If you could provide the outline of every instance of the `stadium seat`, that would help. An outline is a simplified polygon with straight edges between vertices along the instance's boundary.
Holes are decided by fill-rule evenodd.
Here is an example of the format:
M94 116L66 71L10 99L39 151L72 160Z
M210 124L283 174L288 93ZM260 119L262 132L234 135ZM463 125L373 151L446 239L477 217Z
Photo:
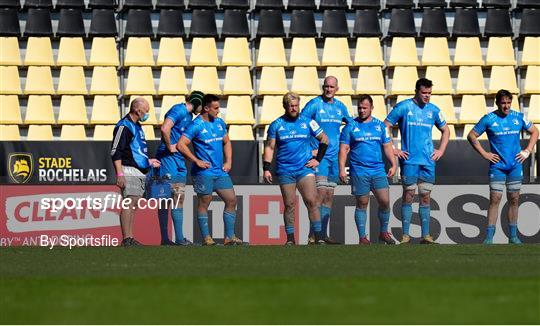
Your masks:
M450 74L450 70L448 66L428 66L426 70L426 78L432 80L433 82L432 94L453 94L454 92L452 86L452 82Z
M62 37L60 40L59 51L58 49L57 66L86 66L87 63L83 41L82 37Z
M84 1L82 0L58 0L56 3L56 8L79 8L84 9L85 5Z
M0 9L0 31L2 36L20 37L21 33L19 20L18 13L18 8L7 8L5 7ZM19 8L20 4L18 0L16 0Z
M258 9L284 9L284 7L283 0L256 0L255 8Z
M471 130L474 128L475 124L466 124L464 127L463 138L466 139ZM488 139L487 134L485 131L484 133L477 138L477 139L482 140L486 140Z
M125 38L136 37L153 37L153 32L151 20L150 10L146 9L129 9L127 17L127 22L125 26L124 36Z
M119 83L116 68L114 67L98 67L93 67L92 82L91 80L90 94L94 95L98 94L103 95L116 95L120 94Z
M452 65L450 58L448 43L447 38L443 37L425 37L422 58L422 66L434 66L439 65L448 66Z
M482 57L482 53L480 45L480 41L478 37L458 37L457 39L454 58L454 66L480 66L484 65L484 61Z
M127 47L124 62L124 66L128 67L131 66L153 66L154 64L153 52L152 50L151 41L149 37L130 37L127 42Z
M130 97L128 106L126 108L126 115L129 111L129 108L134 99L139 98L139 97L143 98L148 102L149 106L149 110L148 115L149 113L149 118L145 122L141 122L141 124L146 125L151 125L158 124L156 117L155 108L153 98L151 95L132 95Z
M383 74L381 67L377 66L373 67L369 66L360 66L359 69L356 89L355 92L357 94L363 94L386 95L386 91L384 79Z
M268 95L263 97L262 107L259 114L259 119L258 123L262 125L266 125L270 123L279 117L284 114L284 111L282 103L282 96L274 96Z
M372 96L373 101L373 105L374 107L372 113L373 116L382 121L386 120L387 112L387 108L385 102L384 96L380 95L374 95L376 96ZM353 110L354 111L354 115L352 116L357 116L357 107L354 107Z
M433 126L432 131L432 138L433 140L437 140L441 139L442 134L440 130L435 126ZM448 124L447 126L448 126L450 133L450 140L456 140L457 138L455 128L455 126L453 125Z
M228 134L229 138L234 141L236 140L253 141L254 139L253 130L251 126L252 125L230 125L229 127Z
M51 141L53 140L53 136L52 129L50 125L30 125L28 129L27 140L30 141Z
M251 100L249 96L228 96L227 102L225 120L226 124L244 124L253 125L255 122Z
M21 61L19 47L19 43L17 37L0 37L0 65L5 66L21 66Z
M27 13L27 17L26 21L25 28L23 35L33 37L52 37L53 33L51 21L50 9L46 8L30 8Z
M452 37L480 37L481 35L479 24L477 9L473 8L457 8L455 12L452 33Z
M527 68L523 93L526 94L536 94L540 93L540 66L528 66Z
M261 38L258 51L256 65L259 67L284 66L287 66L287 62L285 54L285 50L283 40L282 38L274 38L264 37L266 38Z
M313 10L296 9L291 12L291 21L289 31L289 37L295 38L296 37L317 37L318 35L315 22L315 18ZM291 9L290 4L289 5L289 9Z
M525 37L524 42L520 65L522 66L535 65L540 65L540 36L538 37Z
M58 119L57 124L88 124L88 120L86 110L85 102L83 96L78 96L64 95L61 99Z
M539 94L535 94L530 96L528 110L527 114L527 118L531 121L535 123L540 123L540 96Z
M420 32L420 37L431 37L440 38L442 37L447 38L449 35L448 28L445 15L445 10L442 8L424 8Z
M321 66L351 66L352 62L349 50L349 46L347 38L341 38L325 37L322 59Z
M12 94L17 95L22 94L21 89L20 80L17 66L0 66L0 80L3 80L0 84L0 94Z
M302 95L301 97L300 95L299 104L300 108L303 109L307 103L313 99L314 98L318 96L319 95ZM281 107L283 107L282 104Z
M82 8L62 8L60 11L60 16L56 33L56 37L86 37L86 33L83 19Z
M216 68L214 67L195 67L192 80L191 91L197 90L201 91L205 93L212 93L218 95L222 94Z
M124 95L142 94L155 94L156 90L155 91L153 76L151 67L130 67L128 73L127 81L125 90Z
M399 66L395 67L391 84L391 95L407 94L411 94L414 90L414 86L418 78L418 73L416 67L407 67Z
M514 94L518 94L519 90L517 86L516 77L514 66L492 66L491 72L489 80L488 93L490 94L494 94L501 89L505 89L509 91Z
M231 66L226 69L225 81L224 83L223 94L228 95L249 95L253 94L253 90L250 72L248 67L231 67Z
M324 10L323 17L322 27L321 32L321 36L325 38L331 37L342 38L346 38L350 37L350 33L348 27L345 10L345 8L333 8L331 9ZM347 5L346 1L341 0L337 0L341 3ZM332 2L336 3L336 0L327 0Z
M351 5L352 9L380 9L381 7L381 1L379 0L352 0Z
M115 16L114 10L110 9L102 8L97 9L92 9L92 18L89 31L89 36L94 37L114 37L118 35ZM99 0L102 1L110 1L114 3L114 0ZM114 4L113 7L117 7Z
M197 37L193 39L192 44L190 56L190 60L189 64L192 66L219 66L217 50L215 39L206 37L204 38Z
M258 95L282 95L288 91L287 83L285 73L284 67L263 67L262 70L259 85Z
M466 124L470 123L475 124L487 113L487 108L485 98L483 95L463 95L462 99L460 111L459 122L461 124Z
M96 141L112 141L113 133L115 125L96 125L94 129L93 140Z
M58 95L70 94L73 95L85 95L88 93L86 83L83 67L77 67L65 66L61 68L61 69L57 92Z
M482 94L486 93L482 71L482 68L478 66L463 66L459 67L456 91L457 94Z
M93 99L92 114L91 112L90 124L116 124L120 119L120 113L118 103L116 96L100 95L96 95Z
M358 37L356 47L354 61L354 66L383 66L384 62L382 54L382 48L378 37Z
M418 66L419 64L417 52L416 47L415 39L411 37L395 37L392 39L391 52L390 57L388 63L389 66Z
M315 38L297 37L293 38L289 63L290 66L317 66L320 64L319 62L315 40Z
M90 52L89 66L119 66L119 59L115 39L112 37L94 37L92 40L91 53Z
M27 8L52 8L53 6L52 0L25 0L24 3L24 7Z
M326 76L335 76L338 80L339 89L337 93L339 95L350 95L354 94L354 93L350 71L348 66L346 67L328 67L326 71ZM319 88L319 94L321 91L320 86Z
M410 8L414 7L414 2L411 0L387 0L386 3L386 8Z
M138 8L148 8L148 9L152 8L152 1L150 0L124 0L123 3L123 9Z
M60 140L63 141L83 141L87 140L85 129L86 128L82 125L63 125L61 129Z
M214 9L217 7L216 2L215 0L189 0L188 3L188 7L191 8L203 8Z
M55 120L53 110L51 96L45 95L29 95L27 104L24 124L55 124Z
M169 4L165 5L163 0L158 0L156 7L159 8L163 8L160 10L159 19L157 34L158 38L180 38L186 36L182 13L183 6L183 2L171 0Z
M187 64L184 46L182 38L178 37L162 37L160 40L158 55L156 63L157 66L186 66Z
M362 9L360 10L356 10L354 26L353 27L353 37L376 37L378 38L382 36L380 24L380 20L377 9Z
M165 95L167 96L163 96L160 110L160 114L159 123L161 123L164 121L165 115L170 109L173 105L181 103L185 103L185 97L183 96L175 96Z
M247 38L226 37L225 39L221 64L223 66L246 66L250 67L252 63L251 61L251 57Z
M161 73L159 81L158 95L172 95L187 94L188 92L185 75L184 68L182 67L171 67L167 66L161 68Z
M414 19L414 15L412 9L404 9L394 8L391 12L390 23L388 29L388 36L395 37L416 37L417 35Z
M53 53L52 49L51 40L49 37L29 37L28 39L25 58L24 65L29 66L54 66Z
M321 0L320 2L319 9L348 9L348 6L347 1L343 0Z
M248 22L248 16L246 10L242 9L225 9L223 19L223 23L221 31L221 38L238 37L243 37L245 38L250 37Z
M294 70L291 91L295 92L301 95L318 95L321 91L316 67L295 67Z
M0 125L0 141L18 141L20 140L19 127L18 125Z
M342 102L346 107L348 111L351 116L355 116L356 115L355 111L357 110L353 109L352 100L351 96L344 95L342 96L336 96L335 98Z
M453 103L453 99L451 95L432 95L430 102L436 105L440 109L444 116L448 124L454 124L458 123L455 112Z
M281 10L277 9L262 9L258 16L259 20L256 34L257 38L264 38L268 37L273 38L277 37L279 38L283 38L286 36L284 27L283 18Z
M512 37L514 33L513 32L511 18L509 10L505 8L489 8L487 11L487 16L484 28L484 37Z
M20 124L22 123L20 106L18 96L14 95L0 95L0 124Z
M118 6L115 0L89 0L88 5L89 8L114 8Z
M250 5L250 1L248 0L224 0L220 2L220 7L225 9L230 8L249 9Z
M490 37L489 39L486 60L486 65L494 66L497 65L515 65L516 63L514 54L514 50L511 37Z
M141 126L145 135L145 139L148 140L156 140L155 131L153 126L151 125L146 124Z
M51 72L51 68L47 66L30 66L28 69L25 88L25 94L54 94L53 82Z
M202 9L196 9L192 11L192 16L190 30L190 37L216 37L218 36L217 32L216 21L214 10Z

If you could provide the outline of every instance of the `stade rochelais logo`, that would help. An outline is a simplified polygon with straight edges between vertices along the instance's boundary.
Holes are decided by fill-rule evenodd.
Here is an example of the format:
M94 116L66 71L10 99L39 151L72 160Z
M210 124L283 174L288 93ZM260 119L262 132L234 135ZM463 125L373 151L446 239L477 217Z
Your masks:
M8 169L9 175L12 181L19 184L23 183L27 183L31 178L34 171L33 162L33 157L31 153L10 153L8 161Z

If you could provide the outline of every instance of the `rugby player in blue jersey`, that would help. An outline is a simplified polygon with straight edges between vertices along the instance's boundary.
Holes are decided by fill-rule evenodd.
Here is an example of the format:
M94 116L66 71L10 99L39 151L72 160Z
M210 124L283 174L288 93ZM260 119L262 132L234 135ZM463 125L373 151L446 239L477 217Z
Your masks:
M335 94L339 89L337 77L327 75L322 86L323 94L309 101L302 110L301 115L311 120L315 120L320 126L328 137L329 141L328 149L324 158L316 168L316 181L318 194L320 205L320 212L322 227L322 232L325 236L325 242L328 244L338 244L328 236L327 232L335 188L337 185L339 174L338 160L340 129L343 122L347 123L352 119L346 107L342 102L335 98ZM316 152L319 143L317 139L312 138L311 143L312 149ZM309 241L312 244L314 240L313 234L313 230L311 230Z
M430 102L432 90L432 81L421 77L415 84L415 97L397 103L384 121L390 134L392 125L398 124L401 136L401 150L394 148L394 154L400 159L401 175L403 187L402 205L401 210L403 231L402 244L407 244L411 242L409 231L412 214L412 205L417 185L420 199L419 208L419 214L421 222L421 244L436 244L429 233L430 221L430 195L435 182L435 163L444 155L450 136L450 132L443 115L439 108ZM432 138L432 129L435 125L441 132L440 148L434 149Z
M171 207L171 217L173 222L175 234L175 242L170 241L168 235L168 208L159 208L158 214L162 245L191 245L192 243L184 237L183 230L183 208L184 194L187 175L187 171L183 155L177 151L176 145L188 125L191 123L193 114L198 114L202 109L203 93L198 91L193 91L188 97L187 103L174 104L166 114L161 129L161 143L157 151L156 158L160 160L161 164L160 171L160 177L165 178L170 178L171 188L173 196L175 207Z
M498 211L505 185L509 204L508 216L510 236L509 243L514 244L522 244L517 234L517 228L519 197L523 175L522 163L528 158L538 139L539 131L532 123L525 118L523 113L511 110L512 94L506 90L499 90L496 95L496 102L497 110L483 116L470 132L467 137L472 146L482 157L490 162L489 177L490 181L490 203L487 214L488 222L487 232L484 244L492 244L498 217ZM491 149L488 153L476 139L486 131ZM521 130L525 130L531 135L526 148L522 149L520 143L520 136Z
M366 234L367 207L369 202L369 193L372 191L378 203L378 215L380 226L379 241L386 244L396 244L388 230L390 214L388 177L392 177L396 173L397 165L393 150L392 142L385 124L376 118L372 117L373 101L370 95L361 95L358 102L358 117L348 124L343 130L340 137L339 165L341 182L347 183L346 160L350 153L350 166L349 171L352 187L352 193L356 198L355 220L359 235L359 244L364 245L371 244ZM390 169L386 173L381 148L391 165Z
M325 244L325 236L321 230L321 223L315 176L315 169L325 157L329 140L317 122L304 116L299 115L299 95L289 92L283 96L283 106L286 113L271 123L268 130L267 140L264 147L263 160L264 180L269 183L273 182L270 166L275 152L276 152L276 172L285 207L284 214L285 229L287 236L286 245L295 245L294 229L296 188L298 189L307 208L311 227L314 231L314 244ZM317 156L313 158L309 140L313 135L319 142Z
M208 207L212 200L212 193L216 192L225 204L223 217L225 232L224 245L242 245L243 243L234 233L236 214L236 197L231 178L228 173L231 169L232 163L232 146L227 131L225 122L219 116L219 98L212 94L206 94L203 99L203 108L200 115L187 127L177 145L178 150L187 158L193 162L191 172L198 203L197 214L197 219L203 239L203 245L212 245L216 244L210 235L208 225ZM188 147L189 143L193 144L194 154Z

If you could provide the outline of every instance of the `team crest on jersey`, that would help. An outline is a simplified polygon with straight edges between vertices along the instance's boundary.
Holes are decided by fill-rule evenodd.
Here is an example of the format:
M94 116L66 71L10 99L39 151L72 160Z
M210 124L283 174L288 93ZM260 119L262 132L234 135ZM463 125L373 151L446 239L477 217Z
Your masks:
M302 129L307 129L307 127L306 123L301 123L300 126Z
M217 125L217 127L221 132L223 129L221 125Z
M375 125L375 130L379 132L381 131L381 128L378 124L376 127Z
M431 118L432 120L433 116L432 112L427 112L427 116L430 120Z
M514 119L513 121L514 125L519 125L519 123L517 119Z

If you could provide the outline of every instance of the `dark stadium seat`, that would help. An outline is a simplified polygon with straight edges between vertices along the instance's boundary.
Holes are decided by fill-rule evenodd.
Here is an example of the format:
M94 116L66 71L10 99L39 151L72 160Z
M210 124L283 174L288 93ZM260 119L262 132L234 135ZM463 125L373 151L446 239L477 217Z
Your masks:
M248 0L224 0L220 2L220 7L224 9L249 9L250 5Z
M319 9L346 9L348 8L347 1L345 0L321 0L319 7Z
M85 7L84 0L58 0L56 4L56 8L83 8Z
M284 7L283 0L257 0L255 8L258 9L283 9Z
M215 16L214 10L208 9L197 9L193 11L190 32L190 37L218 37Z
M293 10L291 16L291 22L289 34L289 37L316 37L317 35L315 20L314 14L312 10Z
M414 6L414 2L411 0L387 0L386 3L386 8L390 9L397 8L413 8Z
M224 13L224 17L222 31L222 37L247 37L250 35L249 31L247 15L245 10L241 9L227 9Z
M379 0L352 0L351 7L351 8L356 9L379 9L381 8L381 4Z
M169 9L161 9L157 32L157 37L185 37L186 35L183 21L182 12L181 10Z
M150 10L138 9L130 9L128 13L125 34L126 37L152 37L153 33L150 14Z
M26 0L24 4L24 7L27 8L51 8L53 7L52 0Z
M510 8L511 6L511 0L483 0L482 3L482 7L487 8L492 8L490 7L499 8Z
M185 9L185 5L183 0L157 0L156 7L156 8L161 9L168 9L166 8L173 9Z
M413 37L417 35L414 22L414 18L412 9L392 9L390 23L388 31L388 36L399 37Z
M49 9L39 8L32 8L28 10L28 14L24 34L26 36L53 36L50 12Z
M260 12L258 25L257 30L257 37L285 37L285 33L284 28L282 14L281 10L269 9L262 9Z
M335 10L325 10L324 12L322 28L321 35L325 37L349 37L350 33L348 29L345 11L337 9Z
M517 0L516 7L519 8L540 8L540 2L537 0Z
M448 28L445 17L445 12L443 8L424 8L423 15L422 23L421 25L420 36L427 37L445 37L449 36Z
M418 5L420 8L431 7L446 7L446 2L443 0L419 0Z
M363 10L358 10L356 11L354 27L353 28L353 37L378 37L382 36L378 14L377 9L365 9Z
M0 8L0 36L20 36L20 27L19 22L18 13L16 8Z
M61 9L60 13L60 17L58 25L57 36L78 36L82 37L86 36L86 31L85 33L83 18L81 9Z
M474 0L451 0L450 2L450 6L453 7L477 7L478 5L478 1Z
M481 36L478 19L477 9L467 8L457 8L452 32L452 37L476 37Z
M0 0L0 8L5 8L9 7L20 8L21 6L20 0Z
M114 15L114 11L110 9L93 9L92 12L92 18L89 32L89 36L117 36L117 27Z
M527 8L523 10L522 15L520 28L519 35L520 37L529 36L540 36L540 9Z
M188 4L188 8L199 9L213 9L217 8L216 1L214 0L189 0Z
M512 27L510 14L508 9L493 8L489 8L487 12L487 16L484 33L484 36L488 37L493 36L513 36L513 32Z
M125 0L123 3L123 8L128 9L136 8L145 9L151 9L152 7L152 1L150 0Z
M89 0L88 7L93 9L94 8L115 8L117 5L116 0Z
M316 9L316 5L314 0L289 0L287 7L287 10L302 9Z

